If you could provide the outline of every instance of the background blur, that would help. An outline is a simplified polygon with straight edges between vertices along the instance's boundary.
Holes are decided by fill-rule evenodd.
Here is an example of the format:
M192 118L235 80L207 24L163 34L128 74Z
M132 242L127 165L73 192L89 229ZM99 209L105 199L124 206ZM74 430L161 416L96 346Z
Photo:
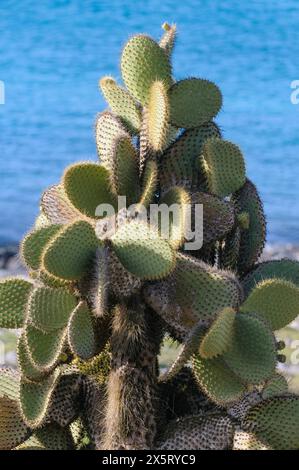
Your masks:
M290 104L291 82L299 78L298 56L299 48L299 3L295 0L271 0L244 2L237 0L216 1L192 0L151 0L146 2L113 0L45 0L41 2L30 0L0 0L0 79L5 83L6 99L5 105L0 105L0 244L17 242L33 223L41 191L58 180L65 166L73 161L96 158L93 130L94 115L103 109L104 103L97 86L99 77L110 74L120 80L119 55L123 44L133 33L146 32L157 38L161 35L160 25L165 21L178 23L179 38L174 56L174 70L176 77L197 76L216 81L224 94L224 107L218 119L226 138L239 144L247 159L248 173L261 191L269 223L268 240L273 243L299 243L299 187L298 183L299 167L297 163L299 155L299 105Z

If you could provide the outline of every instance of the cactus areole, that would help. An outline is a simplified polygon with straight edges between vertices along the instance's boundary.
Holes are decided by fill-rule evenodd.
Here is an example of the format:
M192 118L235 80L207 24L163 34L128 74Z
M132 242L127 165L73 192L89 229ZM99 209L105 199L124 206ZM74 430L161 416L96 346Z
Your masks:
M57 185L48 188L41 197L40 216L21 244L21 256L29 271L29 279L11 278L0 281L0 327L21 329L18 345L18 372L3 368L0 372L0 449L89 449L94 450L187 449L299 449L299 397L288 391L287 381L277 370L278 361L283 359L282 344L276 341L275 333L294 320L299 312L299 263L287 260L258 263L265 243L266 227L263 206L256 188L247 177L242 151L233 143L223 139L215 121L222 105L222 96L218 87L210 81L191 77L177 82L172 74L171 60L177 27L165 24L160 43L145 35L133 36L124 47L121 58L122 86L110 77L101 78L99 84L109 108L96 117L95 134L99 162L76 162L66 169ZM168 370L159 370L158 358L163 340L167 335L181 344L177 357ZM176 219L172 217L167 238L163 234L161 217L151 224L151 208L176 206ZM198 204L203 210L202 242L195 250L187 235L187 213L193 234L197 226Z

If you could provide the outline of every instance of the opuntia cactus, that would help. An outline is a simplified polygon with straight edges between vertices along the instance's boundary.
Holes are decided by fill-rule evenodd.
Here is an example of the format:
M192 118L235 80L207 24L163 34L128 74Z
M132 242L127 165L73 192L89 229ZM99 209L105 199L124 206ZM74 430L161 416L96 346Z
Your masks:
M222 139L220 129L214 121L222 105L222 96L218 87L210 81L194 78L177 81L172 77L171 58L176 36L176 27L165 24L160 44L145 35L133 36L126 45L121 56L122 86L110 77L103 77L98 84L110 108L96 117L95 132L99 162L78 162L67 168L58 184L46 190L41 199L40 214L33 228L21 243L21 255L30 275L29 279L5 279L0 282L0 327L22 329L18 342L19 373L3 368L0 375L0 449L131 449L299 449L299 397L288 391L288 384L277 368L283 345L276 340L275 332L294 320L299 312L299 263L287 260L258 263L265 243L266 225L262 203L254 184L247 178L243 154L235 144ZM166 334L182 343L178 356L168 370L159 372L158 354ZM178 220L171 219L168 237L163 236L161 220L151 223L150 212L154 204L176 205ZM203 205L203 243L195 249L188 246L188 206L192 231L196 228L197 204ZM119 208L120 196L126 196L125 204Z

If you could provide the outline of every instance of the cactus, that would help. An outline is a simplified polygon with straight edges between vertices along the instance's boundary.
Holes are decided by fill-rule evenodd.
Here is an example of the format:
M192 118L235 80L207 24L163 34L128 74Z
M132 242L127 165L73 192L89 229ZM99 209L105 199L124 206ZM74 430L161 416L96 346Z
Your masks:
M222 104L222 96L217 86L206 80L192 78L176 81L172 75L171 58L176 38L176 25L163 24L164 33L159 43L145 35L133 36L124 48L121 59L122 86L109 76L100 80L100 88L110 108L96 117L95 133L99 162L78 162L67 168L58 184L47 189L42 196L39 217L21 245L21 257L29 271L30 279L5 279L0 282L0 327L22 329L18 342L18 373L5 369L0 370L0 449L42 449L98 449L299 449L299 398L288 390L288 383L276 370L284 345L276 341L275 332L294 320L299 312L299 263L287 260L259 263L265 242L266 226L262 203L254 184L247 179L244 157L236 145L223 139L215 121ZM166 372L159 372L158 355L166 334L179 342L181 347L176 359ZM192 250L188 244L188 225L195 231L197 203L203 206L203 244ZM169 208L176 204L178 219L171 215L167 237L159 214L152 224L151 211L155 204Z

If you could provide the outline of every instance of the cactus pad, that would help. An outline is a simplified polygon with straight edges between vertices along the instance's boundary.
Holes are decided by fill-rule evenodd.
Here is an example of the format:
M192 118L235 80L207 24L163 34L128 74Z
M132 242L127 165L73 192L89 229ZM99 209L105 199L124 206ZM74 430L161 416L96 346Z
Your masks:
M227 351L232 344L233 340L234 328L236 312L230 308L224 308L219 314L212 324L208 331L203 338L200 344L199 353L202 358L208 359L213 358L222 354Z
M159 152L163 150L166 146L169 133L169 107L167 90L163 82L155 81L151 86L150 91L148 108L147 123L148 128L147 132L149 143L152 147L154 151Z
M276 279L271 279L262 281L253 289L242 307L242 310L247 312L249 311L257 313L265 319L273 330L281 329L293 321L299 313L299 287L288 281Z
M18 404L17 402L6 397L0 397L0 450L10 450L23 442L30 435L30 431L24 422L21 415Z
M89 223L81 220L65 227L50 243L47 247L43 255L43 265L45 270L57 277L68 280L76 280L81 278L88 270L95 254L96 250L100 243L96 236L94 229Z
M42 228L33 231L28 234L23 241L21 247L21 254L27 266L34 270L39 270L41 263L43 250L47 244L58 232L61 229L62 225L56 225L52 225Z
M109 178L109 172L105 167L92 163L83 162L70 166L66 171L63 178L63 187L68 197L74 206L83 214L94 219L96 216L96 208L101 204L109 204L114 205L115 201L110 191Z
M169 91L171 115L171 121L175 126L185 128L192 128L197 127L213 119L218 113L222 105L222 96L218 87L213 83L207 80L192 78L188 79L179 81L172 86Z
M158 279L166 276L172 271L175 265L175 258L174 253L167 240L162 239L154 229L150 229L147 225L141 222L134 222L134 221L121 227L112 238L112 246L117 256L126 269L131 273L141 279Z
M53 289L49 287L41 287L34 289L30 297L28 308L29 317L31 322L38 328L46 332L65 327L67 325L69 318L77 303L75 296L64 289Z
M171 86L171 67L167 56L163 49L150 37L143 35L138 35L129 40L122 53L121 64L122 77L130 93L139 101L144 105L147 105L149 101L150 88L153 82L157 80L164 82L166 87Z
M92 318L91 313L86 304L85 305L82 301L77 307L72 314L68 328L68 339L69 345L71 349L74 354L82 359L88 359L92 357L95 353L96 347L96 341Z
M38 329L32 325L28 324L25 331L25 338L27 347L34 366L42 371L49 370L55 366L63 349L65 343L66 335L65 329L61 329L46 333Z
M135 101L131 95L123 88L118 85L113 78L109 77L105 77L100 80L99 84L103 94L111 109L113 113L114 113L123 120L126 125L133 133L137 133L139 131L141 124L141 112Z
M5 279L0 282L0 328L19 328L23 326L28 298L33 287L33 285L29 282L20 278L14 279Z
M208 187L210 192L222 197L228 196L242 187L245 183L245 163L240 149L234 144L230 142L215 138L211 138L205 145L203 150L202 163L208 183Z

